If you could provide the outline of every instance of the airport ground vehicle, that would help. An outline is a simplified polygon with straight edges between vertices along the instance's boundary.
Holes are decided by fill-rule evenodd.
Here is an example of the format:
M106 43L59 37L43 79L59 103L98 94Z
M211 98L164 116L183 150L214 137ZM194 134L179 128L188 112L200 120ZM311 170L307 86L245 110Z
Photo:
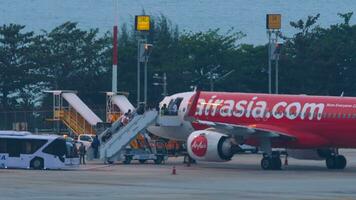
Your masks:
M79 143L83 143L86 149L87 151L88 149L91 145L91 143L92 143L95 136L94 135L86 134L80 134L79 136L78 134L77 142Z
M151 148L152 149L126 149L124 155L124 159L123 163L126 164L130 164L132 160L138 160L141 164L145 163L149 160L153 160L155 164L160 164L166 160L168 159L167 149L166 148L163 142L159 141L152 141Z
M29 132L4 131L0 131L0 167L5 168L22 168L45 169L59 169L65 167L66 155L71 154L67 152L67 148L65 140L61 136L47 135L34 135Z

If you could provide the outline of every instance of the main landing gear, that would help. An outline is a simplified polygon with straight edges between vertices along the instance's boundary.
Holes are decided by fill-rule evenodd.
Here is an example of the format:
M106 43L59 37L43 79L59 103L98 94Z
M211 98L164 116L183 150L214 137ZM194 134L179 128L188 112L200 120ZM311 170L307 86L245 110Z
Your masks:
M326 165L328 169L343 169L345 168L347 163L346 158L342 155L340 155L336 154L331 156L326 159Z
M265 170L280 170L282 166L282 161L281 161L279 152L272 152L272 154L271 155L265 154L264 153L263 157L261 161L261 168Z
M261 150L264 152L263 157L261 161L261 168L265 170L280 170L282 166L282 162L280 157L280 153L275 151L272 151L271 142L269 138L262 138L261 141Z

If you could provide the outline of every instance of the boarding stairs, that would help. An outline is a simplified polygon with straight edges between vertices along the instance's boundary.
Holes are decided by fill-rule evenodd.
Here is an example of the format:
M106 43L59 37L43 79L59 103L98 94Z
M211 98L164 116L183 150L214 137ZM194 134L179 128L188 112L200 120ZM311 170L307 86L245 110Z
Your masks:
M100 158L105 161L115 161L121 159L121 154L126 147L131 141L135 139L140 132L144 132L146 128L155 122L158 115L158 112L154 110L150 110L140 115L135 113L133 119L131 119L129 123L124 126L120 126L120 120L119 120L112 124L112 126L100 134L99 138L101 142L100 149L99 148L100 154ZM111 136L109 139L104 139L109 133Z
M94 135L95 134L95 130L92 125L87 122L80 114L70 107L62 110L60 111L63 113L60 117L61 121L74 133L77 135L82 134L90 134Z
M62 121L75 135L84 134L96 134L95 126L103 121L80 99L74 91L54 90L56 91L45 91L53 94L53 117L52 121Z

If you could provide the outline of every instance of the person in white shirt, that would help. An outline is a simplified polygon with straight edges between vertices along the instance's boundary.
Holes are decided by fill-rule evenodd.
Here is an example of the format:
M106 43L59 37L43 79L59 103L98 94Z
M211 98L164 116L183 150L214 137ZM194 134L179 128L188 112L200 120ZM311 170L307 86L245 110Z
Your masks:
M172 107L172 113L173 115L177 115L178 109L178 108L176 104L175 103Z

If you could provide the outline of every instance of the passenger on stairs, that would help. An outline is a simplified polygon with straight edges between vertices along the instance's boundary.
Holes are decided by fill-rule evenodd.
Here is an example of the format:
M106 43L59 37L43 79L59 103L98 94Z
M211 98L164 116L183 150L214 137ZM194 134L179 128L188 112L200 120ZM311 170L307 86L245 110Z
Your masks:
M128 115L127 116L128 120L131 120L133 116L133 114L131 110L130 108L127 112L128 113L124 113Z
M121 121L119 122L121 122L121 126L125 126L129 121L129 118L127 113L126 113L121 117Z

